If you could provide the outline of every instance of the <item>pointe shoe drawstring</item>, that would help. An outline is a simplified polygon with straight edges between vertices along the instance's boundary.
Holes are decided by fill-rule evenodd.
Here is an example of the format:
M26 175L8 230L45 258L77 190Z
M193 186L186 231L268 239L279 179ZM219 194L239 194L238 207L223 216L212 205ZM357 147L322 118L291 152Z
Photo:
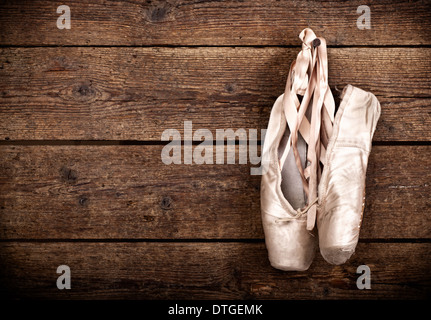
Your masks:
M304 214L307 213L310 208L318 202L318 198L317 198L309 204L303 209L297 209L297 213L294 216L290 217L280 218L276 219L275 223L287 222L295 220L299 218Z

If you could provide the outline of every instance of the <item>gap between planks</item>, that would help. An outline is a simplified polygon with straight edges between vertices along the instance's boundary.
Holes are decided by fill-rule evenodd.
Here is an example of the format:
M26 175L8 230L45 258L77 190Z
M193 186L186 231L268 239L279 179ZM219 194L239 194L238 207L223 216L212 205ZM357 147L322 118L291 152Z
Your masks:
M262 238L236 239L222 239L224 238L203 239L199 238L195 239L159 239L155 238L151 239L147 239L143 238L139 239L127 238L129 239L117 238L93 239L85 238L87 239L72 239L68 238L60 239L20 239L0 239L0 243L73 243L262 243L266 240ZM358 243L427 243L431 243L431 238L389 238L368 238L366 239L359 239Z
M101 146L124 145L156 145L156 146L168 144L173 141L129 140L5 140L0 142L0 146L4 145L19 146L56 146L54 145L63 146ZM372 146L427 146L431 145L431 141L373 141ZM192 141L192 145L199 145L204 141ZM235 145L239 145L243 140L235 140ZM263 142L259 140L255 143L260 146ZM181 139L181 146L187 141L182 140ZM213 140L213 144L219 141L217 140Z

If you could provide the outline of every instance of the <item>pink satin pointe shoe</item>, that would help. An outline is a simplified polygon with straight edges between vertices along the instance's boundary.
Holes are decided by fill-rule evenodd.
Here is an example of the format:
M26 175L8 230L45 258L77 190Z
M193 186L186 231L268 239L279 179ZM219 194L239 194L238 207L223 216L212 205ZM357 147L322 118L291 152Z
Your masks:
M296 219L297 211L305 206L306 202L302 184L302 180L296 166L292 151L289 152L282 169L280 169L279 160L286 147L290 134L286 127L286 123L283 112L283 94L276 101L273 107L265 139L263 158L264 167L266 172L262 175L261 192L261 200L262 218L265 235L265 240L270 263L275 268L287 271L303 271L308 269L312 262L316 250L317 236L312 235L306 228L306 215ZM305 143L301 137L298 144L298 150L302 161L304 162L306 149ZM283 219L292 219L287 224Z
M319 245L321 254L327 262L338 265L346 262L354 252L358 241L365 199L365 181L368 159L371 148L372 139L381 111L379 102L373 94L347 84L343 91L341 103L336 115L332 133L327 150L326 166L323 171L319 186L319 201L317 217L317 225L319 236Z
M302 50L292 64L288 76L285 93L277 99L272 109L263 148L262 164L264 169L261 185L261 207L266 246L271 265L277 269L295 271L307 270L312 263L317 245L317 237L313 231L316 216L317 190L318 177L320 176L320 163L325 157L325 150L331 131L334 116L335 104L327 82L327 65L326 42L321 38L317 38L311 29L304 29L299 37L303 41ZM298 96L302 96L301 101Z

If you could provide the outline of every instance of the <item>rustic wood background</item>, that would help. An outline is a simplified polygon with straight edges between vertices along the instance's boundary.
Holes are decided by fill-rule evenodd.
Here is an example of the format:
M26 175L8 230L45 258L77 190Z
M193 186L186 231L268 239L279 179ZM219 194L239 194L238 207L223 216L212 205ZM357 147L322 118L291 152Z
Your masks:
M182 1L116 1L94 0L54 1L0 1L0 296L16 298L203 299L421 299L431 297L431 203L430 199L431 153L431 5L430 1ZM266 128L272 103L283 90L289 65L300 48L298 35L307 25L328 42L330 84L334 94L349 83L374 92L382 104L382 114L376 133L368 170L366 207L357 253L343 266L333 266L326 263L317 251L315 260L308 272L284 272L273 269L268 262L260 219L259 194L260 176L251 176L249 165L164 165L161 160L161 133L169 127L183 131L183 121L192 120L194 129L241 128ZM56 286L56 268L63 263L71 267L73 289L59 291ZM72 29L58 30L56 7L61 4L70 5ZM365 263L371 268L371 290L358 290L356 268ZM359 30L356 26L358 5L369 5L371 9L371 30Z

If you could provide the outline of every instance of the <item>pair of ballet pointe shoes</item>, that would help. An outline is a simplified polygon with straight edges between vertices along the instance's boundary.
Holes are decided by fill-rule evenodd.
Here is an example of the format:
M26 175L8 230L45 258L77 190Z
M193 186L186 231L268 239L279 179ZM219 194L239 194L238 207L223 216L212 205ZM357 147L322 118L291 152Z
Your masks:
M272 109L264 143L262 161L264 168L261 184L261 210L267 250L271 265L278 269L289 271L303 271L308 269L313 260L318 242L321 254L327 262L337 265L345 263L354 252L358 241L365 199L365 178L369 154L371 150L372 139L380 113L380 105L375 95L348 84L342 92L340 105L335 115L335 104L327 80L326 42L321 38L317 38L310 29L305 29L300 36L304 47L292 65L289 74L285 92L276 101Z

